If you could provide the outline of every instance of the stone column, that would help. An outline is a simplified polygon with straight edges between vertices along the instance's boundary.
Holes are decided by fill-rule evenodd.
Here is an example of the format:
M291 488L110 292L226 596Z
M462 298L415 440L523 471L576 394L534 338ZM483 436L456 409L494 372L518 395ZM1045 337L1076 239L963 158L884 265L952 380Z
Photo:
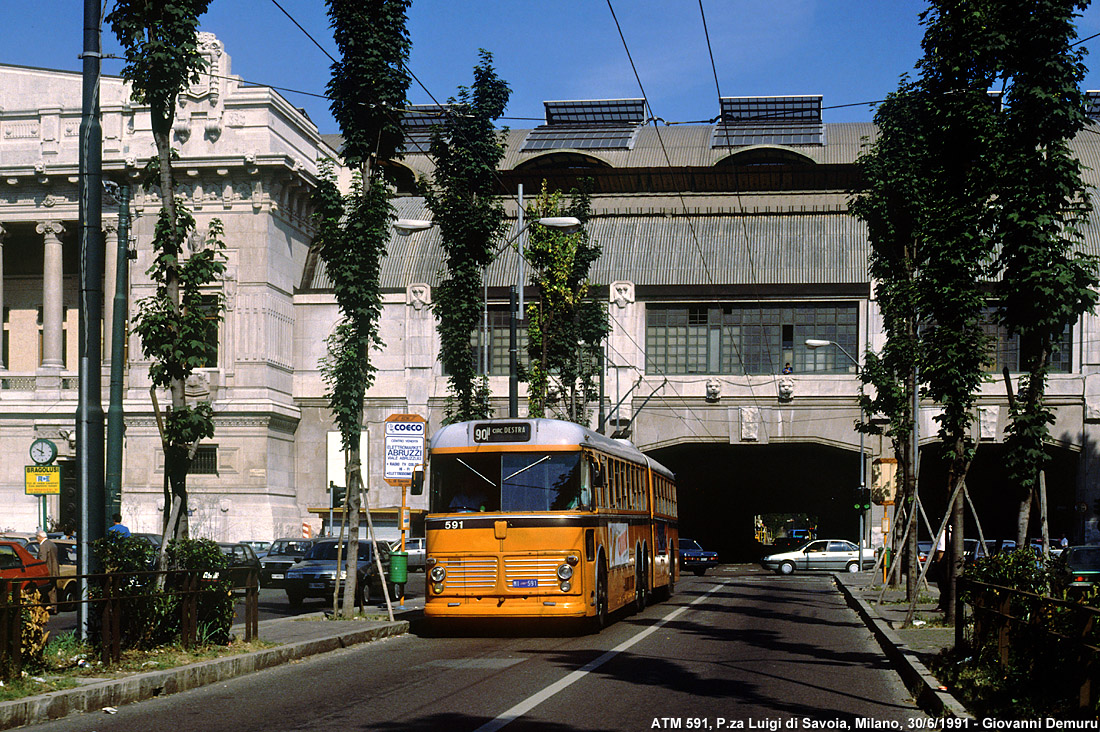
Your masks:
M43 368L61 370L63 366L63 274L62 243L60 238L65 232L64 226L58 221L46 221L38 224L36 229L44 238L43 295L43 356L41 364Z
M102 224L105 257L103 299L102 360L103 365L109 365L112 351L112 343L113 333L112 329L114 301L116 282L118 245L117 247L118 221L105 219Z

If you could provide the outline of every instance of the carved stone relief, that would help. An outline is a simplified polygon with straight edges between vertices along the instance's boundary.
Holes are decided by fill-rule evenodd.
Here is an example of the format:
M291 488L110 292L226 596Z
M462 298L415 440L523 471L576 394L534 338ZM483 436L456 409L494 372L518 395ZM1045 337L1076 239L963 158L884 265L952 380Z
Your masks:
M611 300L618 308L623 309L628 305L635 302L635 292L634 283L626 281L618 281L611 284L610 291Z

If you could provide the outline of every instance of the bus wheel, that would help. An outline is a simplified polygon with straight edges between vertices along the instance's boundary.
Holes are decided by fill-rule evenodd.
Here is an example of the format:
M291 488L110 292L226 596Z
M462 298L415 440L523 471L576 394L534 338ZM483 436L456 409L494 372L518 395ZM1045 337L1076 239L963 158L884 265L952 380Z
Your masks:
M646 575L645 570L644 560L639 560L636 564L635 599L635 609L638 613L645 609L647 601Z
M596 633L608 626L608 595L607 572L605 563L601 560L597 573L595 596L596 606L595 615L593 619L593 628Z

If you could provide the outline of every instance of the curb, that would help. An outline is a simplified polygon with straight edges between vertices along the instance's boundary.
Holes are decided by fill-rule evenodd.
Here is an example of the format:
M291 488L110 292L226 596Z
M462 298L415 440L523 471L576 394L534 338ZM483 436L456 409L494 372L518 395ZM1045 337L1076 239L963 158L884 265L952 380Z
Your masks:
M90 684L86 686L0 703L0 730L57 719L75 713L93 711L193 689L315 655L362 643L406 633L409 628L409 621L394 621L318 639L297 642L240 655L210 660L166 670L140 673L131 676Z
M913 692L917 703L925 712L936 718L949 717L970 720L977 720L962 704L949 693L941 689L941 684L928 670L919 659L899 638L889 626L863 599L856 594L835 574L834 580L849 604L859 614L874 636L886 655L893 664L907 687Z

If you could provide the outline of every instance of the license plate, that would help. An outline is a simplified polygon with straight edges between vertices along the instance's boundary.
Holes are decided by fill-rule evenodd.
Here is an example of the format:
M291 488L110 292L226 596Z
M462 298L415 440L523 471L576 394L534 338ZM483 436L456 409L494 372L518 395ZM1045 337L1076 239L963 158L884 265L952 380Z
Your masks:
M534 588L538 586L538 579L515 579L512 584L513 588Z
M312 582L307 585L311 589L322 589L325 587L325 583L321 582Z
M271 579L275 580L279 580L284 579L284 574L280 573L272 573L271 575Z

